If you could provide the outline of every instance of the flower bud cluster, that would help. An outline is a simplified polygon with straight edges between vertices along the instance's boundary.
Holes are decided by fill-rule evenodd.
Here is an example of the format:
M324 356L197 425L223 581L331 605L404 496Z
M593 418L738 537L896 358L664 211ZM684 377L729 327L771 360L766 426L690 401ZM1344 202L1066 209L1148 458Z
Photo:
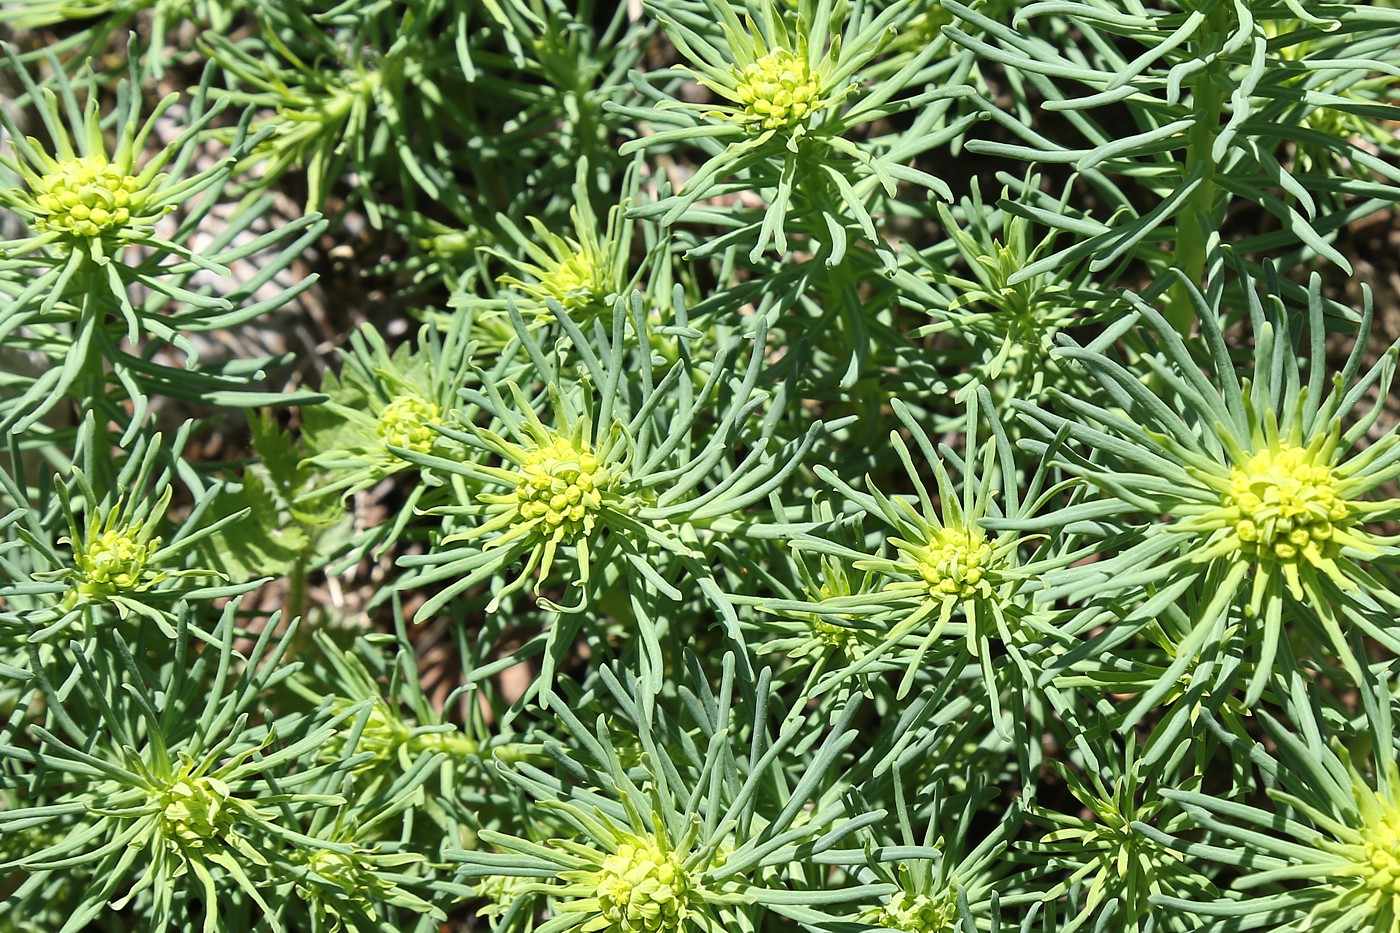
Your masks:
M377 432L387 446L399 447L421 453L429 453L438 435L430 426L441 421L441 411L438 405L418 395L408 394L394 397L380 412L377 421Z
M1363 879L1368 887L1386 895L1400 897L1400 810L1382 798L1379 802L1382 809L1378 819L1370 825L1361 828L1360 862L1355 867L1356 874ZM1353 854L1357 847L1348 847Z
M620 845L615 853L607 856L597 874L597 895L601 914L612 933L658 933L663 930L677 930L687 911L688 878L675 854L666 852L646 839Z
M861 922L911 933L942 933L958 929L955 893L951 890L938 899L925 894L900 890L891 895L883 904L867 909L858 918Z
M560 533L563 539L571 541L591 532L602 504L601 486L606 484L606 474L586 444L580 449L564 437L554 436L548 443L530 450L520 469L515 492L521 517L526 520L540 520L549 534Z
M1350 513L1347 501L1338 494L1334 477L1327 466L1314 462L1306 448L1284 447L1276 450L1267 449L1255 454L1245 467L1232 470L1224 505L1239 514L1233 526L1243 550L1260 558L1289 562L1298 560L1306 551L1324 546L1333 536L1337 524L1346 520Z
M109 529L98 536L75 557L83 579L77 586L85 597L99 597L117 592L134 590L142 583L148 562L161 543L157 538L142 544L133 529Z
M233 814L226 805L230 798L230 790L226 783L215 778L203 776L182 778L161 793L160 799L166 838L187 846L202 847L209 842L222 836L231 828Z
M735 90L737 99L744 107L745 121L765 130L777 129L797 123L821 107L821 87L817 77L813 75L806 60L783 48L776 48L743 69L737 75Z
M101 156L68 159L42 177L35 193L35 202L46 214L36 221L42 229L85 237L96 237L130 223L134 212L139 215L144 201L144 193L138 179L125 173Z
M476 883L476 895L487 902L478 909L478 914L494 923L506 914L514 904L530 895L526 888L535 881L527 877L499 875L493 875L479 879Z
M980 531L974 528L947 527L933 531L925 545L911 545L906 542L896 541L896 547L905 552L917 562L917 573L927 585L930 594L935 597L967 599L983 591L987 571L993 556L992 548Z
M561 259L545 270L546 274L538 285L531 286L529 290L534 291L537 297L554 299L567 309L573 311L587 306L604 297L608 291L605 273L590 256L580 253L575 253Z

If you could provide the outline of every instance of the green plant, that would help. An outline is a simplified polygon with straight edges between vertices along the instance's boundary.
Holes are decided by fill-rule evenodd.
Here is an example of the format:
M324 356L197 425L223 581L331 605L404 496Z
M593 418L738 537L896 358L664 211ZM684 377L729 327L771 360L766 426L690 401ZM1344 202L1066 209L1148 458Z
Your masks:
M39 0L0 11L12 32L0 68L0 454L0 933L189 933L570 933L1145 933L1400 930L1400 766L1393 664L1400 651L1400 429L1393 386L1400 95L1396 2L979 0L370 0Z
M14 291L0 328L9 345L43 356L51 367L4 397L2 426L24 432L66 399L102 413L99 431L110 421L136 429L144 417L148 393L256 406L268 397L243 391L272 359L198 367L198 350L187 335L238 326L311 286L310 279L257 302L252 293L293 261L320 227L316 214L234 245L267 204L257 204L196 251L188 243L217 204L228 181L233 156L186 178L201 132L220 112L205 105L211 71L192 92L183 130L138 169L136 164L157 122L180 98L169 95L141 122L141 79L134 66L116 93L117 146L107 149L97 93L89 90L81 108L74 83L55 67L56 89L38 86L9 48L10 63L50 140L46 143L23 135L6 114L0 120L16 151L0 163L13 186L0 191L0 203L31 227L31 235L0 242L0 275ZM227 262L281 245L283 249L253 281L230 286L220 295L191 282L199 272L228 276ZM189 364L177 368L161 361L157 351L167 346L186 355ZM157 231L157 221L183 207L172 235ZM244 120L230 141L233 154L248 144ZM123 409L125 399L136 403L132 414Z

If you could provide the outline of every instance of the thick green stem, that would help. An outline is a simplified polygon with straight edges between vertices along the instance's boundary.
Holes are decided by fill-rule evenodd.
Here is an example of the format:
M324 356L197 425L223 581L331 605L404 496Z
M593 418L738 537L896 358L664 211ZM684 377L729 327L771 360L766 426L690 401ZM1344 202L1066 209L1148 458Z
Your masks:
M88 479L100 489L115 484L117 469L116 459L117 439L113 434L107 394L108 386L107 357L101 344L105 336L94 333L87 346L81 372L68 394L76 406L75 416L80 424L86 413L92 413L94 422L92 448L99 475ZM74 338L78 327L87 326L97 331L106 329L110 318L116 315L115 299L111 295L102 270L93 263L86 263L79 275L83 290L81 299L82 315L89 320L75 325Z
M1215 181L1216 167L1212 155L1212 149L1220 131L1226 98L1224 89L1216 79L1220 64L1215 63L1198 74L1193 83L1192 96L1195 124L1189 134L1184 174L1201 165L1205 177L1188 199L1178 216L1176 227L1176 266L1192 283L1202 284L1206 269L1208 242L1222 222L1225 202ZM1189 337L1195 322L1195 311L1189 290L1178 282L1169 292L1166 317L1182 335ZM1206 42L1215 45L1229 32L1229 14L1222 3L1209 13L1207 22L1196 35L1206 37ZM1198 55L1211 51L1200 46L1206 43L1198 43Z

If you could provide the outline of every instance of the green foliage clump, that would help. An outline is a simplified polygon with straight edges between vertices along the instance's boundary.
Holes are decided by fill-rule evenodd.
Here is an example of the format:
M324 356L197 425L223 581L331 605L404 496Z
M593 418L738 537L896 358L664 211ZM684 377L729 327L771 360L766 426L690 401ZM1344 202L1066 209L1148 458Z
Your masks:
M1376 246L1400 218L1400 10L1392 3L871 0L407 0L44 0L5 7L0 177L0 931L450 931L509 933L1151 933L1400 930L1400 734L1394 729L1400 600L1400 425L1395 414L1395 257Z

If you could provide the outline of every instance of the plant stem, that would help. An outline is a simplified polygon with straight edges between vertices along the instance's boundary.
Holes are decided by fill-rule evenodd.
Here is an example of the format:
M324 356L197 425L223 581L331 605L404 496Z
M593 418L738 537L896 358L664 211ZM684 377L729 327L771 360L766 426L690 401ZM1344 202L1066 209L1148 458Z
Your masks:
M102 475L88 479L100 488L115 486L117 472L116 459L118 444L112 433L107 397L107 365L101 339L95 332L88 343L80 375L69 395L77 407L76 418L80 424L86 412L94 416L93 450L94 461ZM109 320L117 314L117 309L99 268L88 261L79 273L79 282L82 286L81 315L92 318L86 323L75 323L72 337L77 338L77 327L87 326L96 331L107 328Z
M1223 219L1224 200L1214 180L1217 168L1211 152L1219 132L1226 99L1223 87L1215 80L1221 64L1217 60L1198 74L1192 83L1192 99L1196 122L1189 133L1185 165L1187 170L1197 165L1204 166L1205 175L1201 183L1190 196L1178 217L1176 227L1176 267L1183 271L1191 282L1201 285L1207 265L1207 243ZM1195 322L1195 312L1189 290L1181 283L1172 286L1167 303L1166 316L1179 333L1189 338ZM1212 48L1198 48L1198 55L1217 51L1220 38L1229 34L1229 14L1224 4L1218 4L1207 14L1207 21L1198 32Z

